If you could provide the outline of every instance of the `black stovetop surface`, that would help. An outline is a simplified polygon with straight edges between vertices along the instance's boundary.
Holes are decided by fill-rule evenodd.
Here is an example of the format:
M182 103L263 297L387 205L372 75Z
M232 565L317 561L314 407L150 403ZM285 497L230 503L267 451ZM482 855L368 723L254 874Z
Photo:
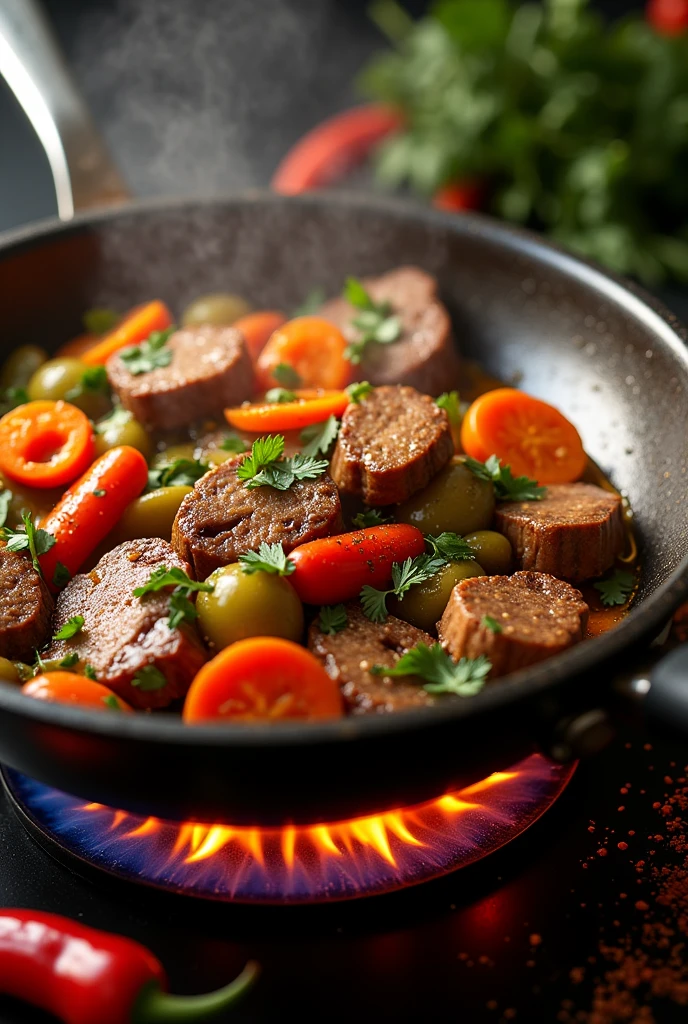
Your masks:
M629 728L604 752L581 767L558 804L524 836L484 862L422 887L366 901L309 908L259 908L204 904L98 878L81 878L52 859L25 833L4 796L0 796L0 903L62 913L138 938L164 961L176 992L203 991L223 984L252 956L264 966L261 982L231 1019L260 1023L283 1018L350 1020L557 1021L560 1011L590 1010L595 977L609 966L600 955L600 941L615 945L624 934L637 941L643 921L634 903L650 889L634 865L653 847L660 822L652 804L668 789L663 776L676 775L686 759L687 746ZM232 4L125 0L55 0L47 6L97 119L136 194L209 192L266 183L282 152L317 120L355 100L350 78L379 41L363 16L363 4L331 0L232 0ZM54 213L51 184L40 149L0 81L0 230ZM0 999L0 1022L48 1021L48 1017L23 1006ZM685 1011L659 1000L654 1019L659 1022L685 1020ZM617 10L631 5L612 1L608 6Z

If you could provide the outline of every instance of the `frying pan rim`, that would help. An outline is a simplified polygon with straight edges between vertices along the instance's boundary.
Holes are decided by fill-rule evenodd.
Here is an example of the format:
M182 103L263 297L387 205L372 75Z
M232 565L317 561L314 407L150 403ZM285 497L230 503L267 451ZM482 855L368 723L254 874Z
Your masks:
M449 700L437 706L378 716L363 716L318 723L259 726L200 725L189 728L175 715L112 716L25 697L11 684L0 681L0 711L15 713L45 725L51 724L78 732L149 742L174 742L182 746L285 747L368 739L379 733L405 732L489 713L494 707L525 702L603 664L636 644L657 634L676 608L688 595L688 553L670 576L647 600L612 630L530 669L525 669L467 701ZM0 234L0 264L25 250L112 220L151 213L218 206L295 205L318 210L334 206L367 209L465 236L478 235L512 252L526 255L610 299L633 319L643 321L672 353L688 375L688 333L675 315L640 286L529 231L480 214L464 213L460 217L401 199L343 192L281 196L266 190L252 189L223 195L159 197L82 213L65 223L54 217Z

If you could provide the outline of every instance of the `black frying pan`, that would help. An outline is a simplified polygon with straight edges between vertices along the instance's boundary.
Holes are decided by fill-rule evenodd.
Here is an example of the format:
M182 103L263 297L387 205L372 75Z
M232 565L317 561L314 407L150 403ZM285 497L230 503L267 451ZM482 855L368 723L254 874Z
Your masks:
M556 404L579 428L589 453L630 498L642 554L642 583L633 610L617 628L541 665L495 683L473 699L447 699L435 708L310 725L186 727L173 715L108 716L24 698L10 684L0 683L0 759L27 774L85 798L162 817L263 824L333 820L420 801L504 767L536 748L571 754L594 740L601 719L596 710L611 699L611 682L663 628L676 606L688 596L688 354L676 320L648 297L530 235L479 217L452 217L397 201L328 195L291 199L258 193L233 199L152 203L29 228L0 241L0 292L3 357L17 344L32 342L54 348L79 331L82 311L99 305L124 308L157 295L178 310L199 294L230 288L265 308L292 308L315 284L337 293L346 274L375 274L402 263L416 263L436 275L453 316L459 349L492 373ZM688 651L677 653L654 674L647 704L688 728Z

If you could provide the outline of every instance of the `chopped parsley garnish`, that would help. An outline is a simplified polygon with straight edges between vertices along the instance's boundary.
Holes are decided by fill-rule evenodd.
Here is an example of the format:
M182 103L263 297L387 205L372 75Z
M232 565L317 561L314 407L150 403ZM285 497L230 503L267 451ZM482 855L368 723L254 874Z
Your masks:
M25 388L19 387L10 387L0 392L0 416L29 401L29 397Z
M595 583L594 588L601 594L601 602L606 606L616 606L625 604L635 589L636 581L634 574L624 570L616 570L609 579Z
M354 404L358 404L370 394L374 389L373 385L366 381L354 383L345 388L350 400Z
M298 397L294 392L283 387L276 387L267 391L265 398L266 402L270 404L281 404L290 403L298 401Z
M6 526L0 527L0 537L7 541L7 550L16 551L29 550L34 568L41 576L42 574L38 558L51 549L55 543L55 537L43 529L39 529L34 525L32 514L26 510L22 510L21 515L24 525L16 530Z
M60 660L59 663L60 668L70 668L76 665L79 661L79 656L77 652L73 651Z
M305 427L300 434L300 440L303 445L302 456L315 456L319 453L327 454L332 444L336 440L340 425L340 421L334 415L330 415L325 421Z
M281 387L291 389L300 387L303 382L301 377L294 367L287 363L281 362L272 371L272 376Z
M259 439L253 443L251 452L237 468L237 477L244 482L244 486L250 489L261 486L271 486L278 490L286 490L296 481L318 478L329 466L328 460L318 460L313 457L298 454L291 458L283 458L284 442L284 435L270 435Z
M461 420L460 403L460 397L458 391L455 390L441 394L435 401L436 405L446 411L451 426L457 427Z
M374 508L372 508L356 514L352 520L352 525L357 528L361 529L378 526L392 521L392 518L383 516L381 512Z
M79 633L82 629L85 621L82 615L77 614L69 618L56 634L55 633L52 640L66 640L70 639Z
M169 569L162 564L152 572L148 581L142 586L134 589L133 595L140 598L149 593L154 593L172 586L175 588L170 595L168 626L172 629L176 628L183 622L193 622L197 617L197 612L195 606L190 599L190 595L195 592L212 592L214 584L194 581L190 579L184 570L176 567Z
M0 527L4 526L9 512L9 509L13 494L9 489L4 489L0 494Z
M104 489L97 489L92 492L92 493L95 497L100 498L104 497L106 495L107 491Z
M343 604L338 604L334 606L325 606L321 607L318 619L318 626L321 632L327 635L334 635L340 632L346 628L348 621L346 610Z
M89 662L84 665L83 673L86 677L94 681L97 681L97 674L95 669Z
M107 374L105 366L100 366L89 367L84 371L78 384L66 392L65 397L67 401L75 401L85 394L100 394L109 395L110 389Z
M484 686L492 664L484 654L474 659L462 658L456 664L437 642L431 648L421 642L400 657L393 668L375 664L371 670L372 674L393 677L415 675L425 680L424 689L431 694L454 694L464 697L475 696Z
M163 674L155 665L149 664L139 670L132 679L131 684L144 692L162 689L167 683L166 677Z
M389 302L375 302L371 297L360 280L349 276L346 281L343 293L343 297L360 312L350 321L358 333L358 339L350 344L345 351L345 357L353 364L359 364L366 345L372 342L387 344L397 341L402 333L401 319L393 313Z
M425 541L431 548L433 554L447 562L457 562L475 559L475 550L461 537L457 534L452 532L444 532L436 536L429 534L425 535Z
M324 289L320 286L312 290L298 307L293 311L292 318L312 315L318 311L320 307L325 301L326 297Z
M109 694L102 697L101 700L109 709L117 711L121 710L116 696L113 694ZM133 680L131 685L134 685Z
M46 663L41 657L40 653L36 648L35 655L35 661L34 663L36 671L43 672L46 668Z
M192 487L210 468L207 463L197 460L181 458L169 463L148 471L148 489L151 490L163 487L177 485Z
M164 330L152 332L147 339L138 345L123 349L120 353L120 357L129 373L136 376L167 366L171 363L173 356L172 350L166 346L169 338L176 329L175 325Z
M284 551L281 543L268 544L262 541L257 552L251 551L238 556L238 560L241 564L243 572L249 575L259 571L282 576L287 576L294 572L296 567L294 562L288 559Z
M219 446L221 450L227 451L236 454L242 454L248 450L248 444L237 434L231 433L226 435Z
M70 581L72 577L70 572L62 562L58 561L54 571L52 581L53 585L62 590Z
M503 632L503 627L496 619L488 615L484 615L481 621L481 625L488 629L495 634L499 634Z
M392 567L392 577L393 587L385 591L379 590L368 585L364 586L360 593L361 602L364 613L372 622L383 622L386 618L388 613L386 605L387 596L393 595L402 600L404 596L412 586L425 582L437 573L446 563L445 558L437 558L427 554L422 554L412 559L408 558L402 563L394 563Z
M85 312L82 317L82 322L85 329L88 333L96 335L102 335L109 331L118 323L120 316L114 310L107 308L94 308Z
M509 465L503 466L496 455L492 455L484 463L469 457L465 458L464 465L480 479L493 482L497 499L504 501L521 501L542 500L546 493L546 488L526 476L514 478Z
M94 429L97 434L104 435L112 428L119 428L130 422L134 416L127 410L120 406L118 406L107 416L94 425Z

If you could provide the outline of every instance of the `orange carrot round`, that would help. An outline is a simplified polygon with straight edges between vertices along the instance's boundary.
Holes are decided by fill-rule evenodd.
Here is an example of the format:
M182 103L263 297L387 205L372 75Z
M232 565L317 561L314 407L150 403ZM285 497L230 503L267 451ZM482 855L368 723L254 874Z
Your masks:
M74 480L91 462L95 451L92 427L87 416L73 404L62 401L39 400L23 404L0 418L0 470L13 480L31 487L48 488L64 486Z
M297 372L305 388L343 389L349 382L351 374L351 365L345 357L347 342L340 330L327 320L316 316L304 316L289 321L275 330L257 359L256 367L259 383L266 390L281 383L272 375L279 364L287 364Z
M39 675L26 683L22 688L22 693L35 699L53 702L75 704L95 710L104 711L112 710L133 713L133 709L109 688L97 682L79 674L66 671L51 671Z
M57 586L66 579L65 573L59 569L60 564L72 577L89 555L114 527L131 501L138 497L147 484L148 468L145 458L134 447L122 446L108 451L95 461L83 476L73 484L50 514L41 523L41 527L55 536L55 543L40 559L41 568L49 585Z
M325 421L330 415L340 417L351 401L346 391L324 391L300 390L293 393L297 396L297 401L278 403L259 403L226 409L224 413L228 423L238 430L260 433L279 432L301 429L310 425Z
M553 406L515 389L501 388L486 393L473 402L464 417L461 430L461 443L466 454L480 461L484 461L494 454L505 464L510 465L514 475L527 475L542 484L566 483L576 481L584 471L587 459L579 434L571 422Z
M274 637L255 637L239 641L227 647L201 669L193 680L185 701L182 717L187 724L211 721L276 721L288 719L322 719L339 717L343 714L342 699L338 686L329 676L318 659L303 647L291 641Z
M286 319L283 313L276 311L259 311L245 315L234 322L232 326L241 331L244 337L251 358L255 361L275 330L285 323Z
M89 366L105 364L111 355L124 348L140 344L149 337L152 332L166 329L172 324L172 317L166 305L158 299L130 310L113 330L106 333L91 347L82 353L81 359Z

